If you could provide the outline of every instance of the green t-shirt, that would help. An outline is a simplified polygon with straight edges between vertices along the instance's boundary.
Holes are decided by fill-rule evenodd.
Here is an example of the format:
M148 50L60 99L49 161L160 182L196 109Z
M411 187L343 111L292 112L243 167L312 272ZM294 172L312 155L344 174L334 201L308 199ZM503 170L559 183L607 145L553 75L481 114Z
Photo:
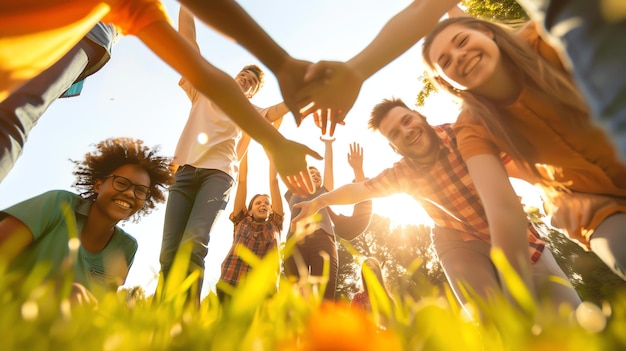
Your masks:
M18 219L28 227L34 236L34 240L14 261L11 268L31 272L35 265L41 262L48 262L51 266L50 277L58 277L68 270L63 268L71 264L75 282L85 285L89 289L93 288L94 283L109 289L115 289L124 283L129 269L133 262L138 245L135 239L116 226L112 237L104 249L97 253L88 252L79 244L76 257L70 251L69 243L71 237L79 237L82 228L92 205L91 201L83 199L78 195L64 190L53 190L19 203L0 212L0 219L6 218L7 214Z

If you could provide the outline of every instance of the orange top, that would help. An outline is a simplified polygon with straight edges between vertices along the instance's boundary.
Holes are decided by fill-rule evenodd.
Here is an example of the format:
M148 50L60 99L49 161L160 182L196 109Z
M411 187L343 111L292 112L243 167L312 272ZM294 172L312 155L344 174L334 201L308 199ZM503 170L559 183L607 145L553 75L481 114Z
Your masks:
M503 107L510 113L511 121L507 121L511 128L515 128L536 149L538 160L543 164L559 167L559 172L550 176L547 172L543 172L548 179L552 179L566 183L569 189L578 192L618 196L626 196L626 166L618 160L613 146L603 131L594 125L590 120L582 125L575 123L567 123L567 114L575 113L546 99L541 92L524 87L515 101ZM463 112L459 115L455 128L459 147L464 159L480 154L492 154L498 158L501 151L507 152L504 142L494 139L482 124L480 118ZM558 56L540 37L533 24L520 29L519 35L550 63L563 69Z
M170 22L165 9L160 0L21 0L17 1L1 0L0 5L0 74L0 102L4 100L7 96L25 82L34 77L58 60L84 37L98 21L115 24L122 34L136 34L152 23L162 20Z

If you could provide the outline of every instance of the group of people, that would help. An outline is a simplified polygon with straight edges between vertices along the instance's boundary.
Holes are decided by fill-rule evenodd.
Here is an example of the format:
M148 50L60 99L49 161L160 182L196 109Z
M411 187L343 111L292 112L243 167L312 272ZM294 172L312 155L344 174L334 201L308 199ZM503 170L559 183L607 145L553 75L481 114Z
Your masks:
M227 202L236 177L239 181L233 214L234 246L221 267L224 284L236 285L250 267L238 257L235 244L243 244L260 256L277 247L284 215L277 182L278 174L289 190L285 197L293 214L286 239L296 242L293 250L285 260L285 274L296 279L321 274L327 256L330 268L324 297L333 300L337 267L335 228L329 206L339 204L367 204L366 200L404 191L420 203L433 220L432 242L452 289L462 305L476 296L487 300L508 290L492 256L494 249L502 252L534 298L576 307L581 300L528 220L508 177L520 178L539 187L552 224L601 258L617 275L626 280L626 253L620 243L626 218L626 152L623 122L626 117L626 80L617 78L626 64L624 40L625 18L607 18L598 2L520 0L534 20L516 30L458 13L455 0L416 0L391 19L369 46L346 63L325 61L315 64L290 58L234 1L182 1L178 31L174 30L158 0L80 1L70 6L67 1L48 0L45 12L41 3L29 1L0 6L0 19L15 26L0 32L0 105L12 103L2 135L1 177L10 169L31 127L51 102L107 60L109 47L87 35L91 27L111 23L122 33L137 35L148 47L183 76L180 83L193 105L173 159L166 159L136 140L121 138L104 141L78 165L76 186L83 196L54 191L5 209L0 218L0 253L8 265L26 267L43 258L59 263L70 259L77 284L104 279L109 286L121 285L133 260L137 242L115 225L165 200L162 189L170 184L160 261L165 282L175 256L185 242L191 242L190 272L198 271L200 289L211 228ZM361 146L353 143L348 161L356 173L354 182L335 189L332 174L332 140L323 139L326 147L323 183L320 171L306 166L305 156L322 157L306 146L285 139L276 129L282 116L291 110L298 125L304 116L314 113L323 133L330 126L330 135L350 110L364 81L424 37L423 58L434 86L463 103L456 124L429 126L426 117L396 99L385 99L373 108L368 126L380 132L402 159L372 179L364 178ZM257 109L247 101L259 88L263 78L259 69L248 65L233 80L201 57L195 39L194 15L237 41L262 61L277 76L285 102L267 109ZM245 207L248 137L260 141L269 156L271 196L255 195ZM20 115L16 106L31 104L15 97L26 87L45 97L33 114ZM57 65L74 68L72 76L52 77L50 82L64 81L62 88L32 83ZM102 262L109 261L110 251L125 262L126 270L109 271ZM313 231L301 233L298 223L318 212L319 222ZM194 143L199 132L210 135L208 146ZM71 232L79 241L78 258L73 254ZM20 48L30 55L14 55ZM31 31L36 20L40 33ZM448 10L451 18L439 20ZM69 204L72 216L63 211ZM228 286L219 293L227 296ZM169 165L177 167L172 176Z

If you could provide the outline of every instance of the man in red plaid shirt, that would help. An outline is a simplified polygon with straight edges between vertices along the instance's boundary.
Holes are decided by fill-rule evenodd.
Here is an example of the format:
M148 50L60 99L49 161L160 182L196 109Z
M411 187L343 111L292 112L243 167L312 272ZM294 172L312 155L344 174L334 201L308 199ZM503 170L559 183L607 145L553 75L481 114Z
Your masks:
M404 158L370 180L349 184L322 195L309 202L301 203L302 212L294 221L313 214L325 206L356 203L368 199L382 197L397 193L406 193L419 202L435 224L431 237L441 265L459 302L464 306L468 301L467 292L474 293L481 298L487 300L495 296L502 288L498 273L490 257L491 243L485 211L457 146L451 123L431 127L423 115L408 108L400 99L385 99L373 109L369 124L370 129L379 130L388 140L392 148ZM575 308L581 301L575 290L567 283L568 279L555 260L534 228L528 223L529 258L531 262L534 287L529 287L535 296L540 292L548 292L547 297L556 306L564 302ZM560 282L555 282L554 276L560 277ZM505 156L503 162L509 163Z

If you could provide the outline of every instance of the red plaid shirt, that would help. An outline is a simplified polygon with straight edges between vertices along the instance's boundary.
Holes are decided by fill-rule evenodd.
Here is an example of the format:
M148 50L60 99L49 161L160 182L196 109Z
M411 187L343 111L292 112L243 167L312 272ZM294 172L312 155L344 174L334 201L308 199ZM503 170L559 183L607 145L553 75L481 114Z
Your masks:
M230 218L234 225L234 238L232 247L221 265L221 275L220 279L232 285L236 285L251 268L248 264L239 258L235 251L238 244L244 245L262 259L270 249L278 247L278 243L283 224L283 216L278 214L272 213L266 222L256 222L251 215L246 210L242 210L235 217L232 213ZM277 269L280 265L277 261Z
M409 158L403 158L392 167L385 170L376 177L365 182L365 185L379 197L403 192L408 194L418 201L431 218L435 224L434 235L437 231L437 226L457 230L464 240L482 240L490 243L489 228L485 211L466 166L457 147L456 139L450 123L433 127L441 141L442 146L439 152L437 160L433 164L427 165L420 164ZM545 244L530 223L528 235L530 250L530 255L532 262L536 262L540 256Z

